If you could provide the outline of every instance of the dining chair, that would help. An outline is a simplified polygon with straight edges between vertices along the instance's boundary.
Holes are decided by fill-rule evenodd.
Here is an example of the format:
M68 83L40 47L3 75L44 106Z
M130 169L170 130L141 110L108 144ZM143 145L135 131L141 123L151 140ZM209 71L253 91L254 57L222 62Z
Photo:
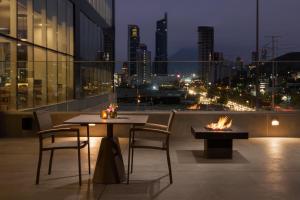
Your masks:
M145 126L139 127L134 127L130 129L129 138L128 164L128 166L127 171L128 169L127 178L127 184L129 184L129 174L133 172L133 165L134 149L146 149L159 150L166 151L169 175L170 183L173 184L171 165L169 149L169 139L171 134L171 130L174 119L176 112L177 111L173 110L172 111L169 117L168 124L166 125L150 123L146 123ZM157 134L161 135L160 140L154 141L151 139L141 138L137 138L135 133L137 132L142 133L146 133Z
M88 139L84 140L80 140L80 132L78 128L61 127L53 126L51 117L49 112L45 111L34 111L34 117L37 124L39 140L39 157L37 169L36 180L36 184L39 184L40 175L40 171L42 162L43 152L46 151L50 151L50 157L48 171L48 175L51 174L54 151L62 149L73 149L77 150L78 156L78 161L79 183L80 186L82 181L81 174L81 159L80 150L85 147L88 143ZM71 134L71 133L76 135L76 141L57 141L55 137L64 134Z

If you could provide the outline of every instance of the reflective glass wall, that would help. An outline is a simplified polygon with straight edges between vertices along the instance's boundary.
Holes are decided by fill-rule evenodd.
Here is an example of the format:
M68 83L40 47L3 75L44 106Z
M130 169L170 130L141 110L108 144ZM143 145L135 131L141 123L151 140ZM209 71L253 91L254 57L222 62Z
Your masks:
M70 1L66 0L2 0L0 3L0 110L19 110L64 102L74 97L73 71L74 71L72 62L74 59L74 27L73 14L74 6Z
M113 7L113 0L87 0L97 11L104 20L105 20L108 25L112 25L113 17L113 11L112 13Z

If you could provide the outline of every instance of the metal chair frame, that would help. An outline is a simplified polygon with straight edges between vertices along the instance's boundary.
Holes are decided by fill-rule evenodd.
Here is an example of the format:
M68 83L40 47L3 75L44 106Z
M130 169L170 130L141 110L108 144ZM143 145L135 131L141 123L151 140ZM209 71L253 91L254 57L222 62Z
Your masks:
M76 149L78 154L78 163L79 181L79 185L83 184L82 183L81 163L81 159L80 150L86 146L88 146L88 156L89 174L90 172L90 162L89 139L89 127L87 127L87 140L80 140L80 130L77 128L71 128L65 127L69 125L64 125L52 126L51 118L49 113L42 111L34 112L34 117L37 123L38 127L38 131L37 133L39 137L39 156L37 169L36 180L36 184L39 184L40 176L40 171L42 163L43 153L45 151L51 151L50 154L49 164L48 171L48 175L50 175L52 170L52 164L54 152L55 150L64 149ZM71 133L76 135L76 141L72 142L55 142L56 137L62 134ZM51 138L51 142L48 146L44 144L44 140L48 139ZM47 122L42 122L40 115L43 115Z
M176 111L174 110L173 110L170 115L168 123L168 125L164 125L151 123L147 123L145 126L141 127L134 127L130 129L129 136L129 140L128 161L127 184L129 184L129 179L130 173L134 172L133 171L133 164L134 150L135 148L140 149L146 149L159 150L166 151L169 175L170 183L171 185L173 182L171 164L170 158L169 145L169 141L171 133L171 129ZM157 133L161 135L165 136L165 139L162 146L150 146L148 145L146 146L135 144L135 133L136 131L140 132L151 133Z

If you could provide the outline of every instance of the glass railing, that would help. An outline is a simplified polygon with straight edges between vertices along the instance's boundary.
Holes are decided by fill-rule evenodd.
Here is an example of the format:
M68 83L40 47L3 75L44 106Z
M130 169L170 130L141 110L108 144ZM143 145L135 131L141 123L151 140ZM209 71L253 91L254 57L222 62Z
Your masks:
M39 62L0 62L0 111L27 111L35 109L52 109L58 111L97 111L106 107L111 103L117 103L120 111L168 110L173 109L211 111L258 111L262 110L275 111L292 111L300 109L300 60L285 60L281 61L262 61L245 64L240 61L235 62L221 61L200 62L196 61L140 62L110 62L106 61L84 62L67 61Z

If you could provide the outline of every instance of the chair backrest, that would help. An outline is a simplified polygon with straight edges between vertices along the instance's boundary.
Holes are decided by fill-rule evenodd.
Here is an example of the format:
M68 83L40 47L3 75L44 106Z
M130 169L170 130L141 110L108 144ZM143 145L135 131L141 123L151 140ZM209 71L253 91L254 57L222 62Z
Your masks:
M171 130L173 123L175 115L177 111L176 110L172 110L170 115L169 118L168 123L167 127L168 125L167 131L171 131Z
M37 122L38 127L39 131L45 130L53 128L52 120L49 112L45 111L35 111L34 114L35 121Z

